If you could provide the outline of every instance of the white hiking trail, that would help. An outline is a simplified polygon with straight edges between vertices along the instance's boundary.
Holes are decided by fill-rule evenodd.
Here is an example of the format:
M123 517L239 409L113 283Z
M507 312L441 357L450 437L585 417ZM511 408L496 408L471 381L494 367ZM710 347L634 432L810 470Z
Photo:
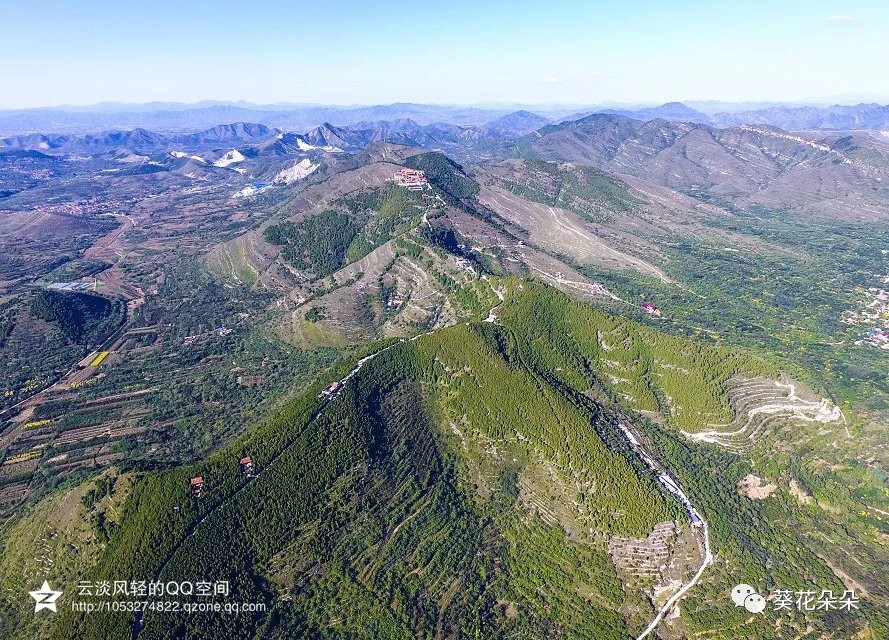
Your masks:
M499 303L490 309L487 316L484 321L488 323L496 323L497 317L494 311L504 302L505 298L504 292L499 288L495 288L492 284L488 283L492 291L497 296ZM483 275L481 279L488 280L487 276Z

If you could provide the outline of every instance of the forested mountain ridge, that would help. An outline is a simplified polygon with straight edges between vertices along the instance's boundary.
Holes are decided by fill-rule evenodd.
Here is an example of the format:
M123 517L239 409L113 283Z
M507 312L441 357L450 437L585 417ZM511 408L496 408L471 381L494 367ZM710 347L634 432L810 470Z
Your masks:
M631 334L643 329L630 321L604 316L548 288L518 279L491 283L505 294L495 321L462 324L391 346L360 368L333 399L319 393L330 379L340 379L351 365L343 364L201 464L139 474L103 549L69 578L101 581L125 573L172 581L193 576L230 581L233 601L267 603L267 613L235 616L146 612L139 638L162 638L178 632L201 638L264 634L268 637L389 637L532 637L627 638L637 633L653 615L648 590L668 579L685 580L701 561L686 514L633 453L613 421L627 415L605 366L588 362L591 337L620 323ZM739 616L723 593L723 582L737 575L754 576L765 562L775 584L815 581L838 588L827 564L804 546L787 555L779 551L795 534L780 524L795 508L791 502L756 503L739 496L734 486L750 469L749 464L717 450L697 450L674 432L631 415L657 456L672 469L712 524L718 563L684 605L682 618L663 630L671 638L706 629L740 629L750 638L796 637L807 620L790 617L777 630L769 620ZM670 522L678 528L659 572L639 575L614 548L613 540L644 540L657 524ZM130 613L96 616L67 611L51 621L53 638L126 636L137 617ZM816 623L824 635L839 639L877 614L867 605L860 614ZM704 376L708 361L725 362L718 349L698 347L695 375ZM763 366L741 352L730 371L751 374ZM200 498L189 496L188 479L200 474L207 488ZM259 477L245 478L237 459L251 454ZM29 633L33 618L21 611L23 626L9 633ZM659 352L660 336L649 334L652 347Z

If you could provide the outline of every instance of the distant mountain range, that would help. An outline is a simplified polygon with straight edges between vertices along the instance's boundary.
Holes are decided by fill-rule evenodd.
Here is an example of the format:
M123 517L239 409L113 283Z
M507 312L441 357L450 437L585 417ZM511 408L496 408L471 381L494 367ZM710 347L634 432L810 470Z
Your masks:
M805 208L807 212L831 216L869 219L889 197L881 185L889 183L889 141L866 132L862 135L841 131L815 131L820 127L869 128L886 124L886 109L877 105L827 109L802 108L710 116L676 102L659 107L629 112L598 113L565 122L553 122L539 114L523 111L502 115L480 125L464 126L446 123L421 124L409 118L359 122L343 127L327 122L303 132L284 131L258 123L235 122L192 133L164 134L143 128L83 135L31 134L0 139L0 154L33 153L64 157L87 156L129 165L128 171L159 170L163 167L193 174L232 169L243 171L242 162L250 160L260 173L281 159L343 152L356 153L378 142L442 151L472 163L515 156L591 165L616 174L632 176L695 197L743 208L758 205L774 209ZM803 133L792 133L767 123L746 124L756 114L773 121L781 118ZM722 126L713 125L713 120L728 122Z
M259 141L264 138L273 137L277 132L262 125L238 122L226 125L220 125L200 132L181 135L165 136L141 127L129 130L108 132L81 136L50 134L29 134L0 139L0 151L7 149L24 149L50 152L55 151L88 153L105 151L121 147L135 151L144 152L160 151L180 145L193 149L211 149Z
M72 134L83 134L106 130L145 127L164 134L172 134L210 128L221 122L254 122L268 127L292 130L306 130L330 121L338 126L350 126L358 123L410 119L421 124L443 123L470 126L482 125L498 117L511 113L511 109L486 109L401 103L388 105L348 107L312 106L290 106L258 108L254 106L236 106L227 104L191 105L176 109L174 105L163 105L155 110L137 109L127 105L125 111L113 112L59 108L0 111L0 135L7 136L38 132L52 132Z
M172 135L212 128L221 122L250 122L271 129L306 131L329 122L338 127L367 128L369 123L409 121L419 126L444 125L466 128L486 128L486 134L521 135L552 122L576 120L594 113L611 113L645 121L658 119L709 124L722 127L738 124L766 124L790 130L889 130L889 106L872 103L854 105L812 106L763 104L737 105L729 103L705 102L694 103L698 108L679 102L637 109L596 107L577 109L542 107L533 111L493 107L466 107L401 103L371 106L275 105L206 102L192 105L157 103L142 105L123 105L107 104L90 107L62 107L0 111L0 136L13 136L32 133L53 133L73 135L94 134L101 131L143 128L165 135Z
M775 107L759 110L716 114L710 117L709 123L722 127L740 124L765 124L789 130L875 130L884 131L889 130L889 105L869 104L861 104L854 106L837 105L828 107Z
M30 150L47 152L92 154L122 148L142 153L187 150L194 152L239 147L247 157L288 155L312 150L333 151L358 151L375 142L385 142L423 148L455 149L483 143L500 143L510 141L550 123L550 119L525 111L517 111L478 125L463 126L445 123L421 124L409 118L358 122L352 125L338 126L326 121L303 134L274 129L262 124L241 122L215 126L197 133L163 134L140 127L88 135L26 134L0 139L0 150Z
M265 125L239 122L226 125L219 125L201 132L193 134L176 136L174 139L187 145L224 144L260 140L275 135L275 131Z
M743 124L773 126L792 131L814 130L831 131L871 130L876 131L889 130L889 107L877 104L839 105L825 107L803 106L772 106L759 109L728 111L709 114L678 102L672 102L660 106L635 110L621 109L607 109L576 113L561 119L562 122L573 121L597 113L618 115L641 121L663 120L707 124L723 128Z

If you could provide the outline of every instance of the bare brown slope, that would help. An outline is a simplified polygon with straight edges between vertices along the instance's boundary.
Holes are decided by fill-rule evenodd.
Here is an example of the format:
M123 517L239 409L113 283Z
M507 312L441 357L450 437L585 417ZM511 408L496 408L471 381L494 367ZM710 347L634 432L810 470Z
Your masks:
M660 119L645 123L611 115L595 115L566 125L542 130L539 137L529 141L532 152L543 159L583 163L621 174L627 174L679 191L715 199L729 205L745 208L755 205L847 220L867 221L889 218L889 150L883 141L866 135L830 136L791 133L767 126L742 126L720 129L698 124L666 122Z

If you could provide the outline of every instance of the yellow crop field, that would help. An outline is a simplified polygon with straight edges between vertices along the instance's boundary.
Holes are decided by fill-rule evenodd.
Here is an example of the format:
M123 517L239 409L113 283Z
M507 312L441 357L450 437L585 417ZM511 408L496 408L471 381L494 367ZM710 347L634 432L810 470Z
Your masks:
M81 382L76 381L69 383L69 388L73 390L82 387L94 385L98 383L98 379L92 378Z
M17 454L5 459L4 464L14 464L28 461L40 456L42 453L42 449L34 449Z
M106 359L110 352L106 351L103 351L98 353L98 354L92 361L89 366L93 367L97 367Z
M52 419L44 419L42 420L32 421L24 424L24 429L30 429L37 428L48 425L52 423Z

